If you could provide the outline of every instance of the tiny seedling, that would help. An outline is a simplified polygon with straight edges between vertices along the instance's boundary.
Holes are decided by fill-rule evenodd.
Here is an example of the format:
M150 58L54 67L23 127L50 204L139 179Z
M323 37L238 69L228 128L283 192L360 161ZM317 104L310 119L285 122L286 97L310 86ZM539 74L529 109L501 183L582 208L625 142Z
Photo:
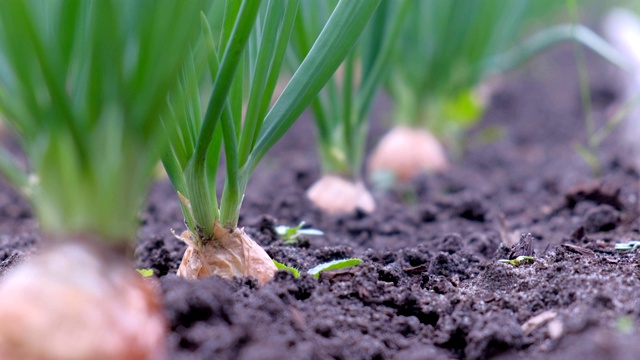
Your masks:
M137 272L141 275L146 278L147 277L152 277L154 274L153 269L136 269Z
M350 258L348 259L343 259L335 260L323 263L318 265L307 271L307 274L313 275L315 278L319 278L321 272L335 270L343 269L356 266L360 264L362 260L358 258ZM294 268L278 262L274 259L273 261L278 270L285 270L291 272L295 278L299 278L300 274L298 270Z
M629 252L636 251L639 247L640 249L640 240L636 240L625 243L616 243L615 246L615 250L621 252Z
M396 45L406 18L411 8L412 0L383 0L358 43L349 54L341 66L341 70L332 77L325 88L312 103L310 109L316 123L318 139L318 151L322 168L322 176L307 190L307 195L312 202L325 213L342 214L354 213L358 209L368 213L375 210L375 200L362 181L361 171L365 153L369 114L377 93L387 76ZM328 17L331 12L331 2L323 1L308 1L301 4L292 38L292 43L289 60L293 66L298 65L312 48L313 40L322 30L322 21L317 20Z
M312 228L303 228L306 222L302 221L298 226L292 227L284 225L277 226L275 229L276 233L281 236L282 240L285 245L292 245L297 243L300 236L321 236L325 234L320 230Z
M295 278L298 278L300 275L299 270L293 267L288 266L275 260L273 260L273 262L278 270L283 270L291 272Z
M509 264L515 267L525 264L535 262L535 258L531 256L519 256L514 259L502 259L498 260L498 262L505 263Z
M311 269L306 272L311 275L317 278L319 278L321 272L333 270L343 269L359 265L363 261L358 258L351 258L349 259L344 259L336 260L320 264Z

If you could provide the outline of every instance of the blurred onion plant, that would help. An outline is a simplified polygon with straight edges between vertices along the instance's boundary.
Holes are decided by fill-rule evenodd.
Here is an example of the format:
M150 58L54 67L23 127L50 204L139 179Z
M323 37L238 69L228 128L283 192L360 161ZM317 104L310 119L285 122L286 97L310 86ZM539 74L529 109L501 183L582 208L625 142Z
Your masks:
M152 180L154 167L167 144L160 115L167 110L166 97L177 85L181 70L189 56L192 39L198 35L198 16L208 5L201 1L63 0L0 1L0 109L13 134L19 139L28 160L26 169L4 149L0 155L0 172L28 198L36 215L47 249L10 272L0 283L0 358L93 359L154 358L161 356L165 347L165 322L159 301L150 287L123 258L122 253L134 239L138 223L137 216Z
M364 185L361 174L367 136L369 111L377 93L387 75L394 47L402 29L404 20L411 8L410 0L391 1L383 0L357 45L348 55L341 68L329 81L327 85L310 106L316 125L318 136L318 146L322 168L322 177L312 185L307 194L314 204L324 211L330 213L352 213L358 208L367 212L373 211L375 207L374 199ZM309 1L302 3L296 20L289 60L294 66L301 63L310 50L314 39L322 30L323 20L328 17L333 6L329 1Z
M413 2L387 84L387 89L395 105L393 120L394 127L380 142L370 158L369 167L374 176L386 173L396 180L408 180L423 171L440 171L448 166L444 150L436 138L447 140L454 151L461 146L463 132L481 116L487 101L492 77L515 67L541 51L561 41L572 40L582 43L614 63L624 64L618 53L592 31L580 25L558 25L544 29L523 41L517 42L534 20L539 25L546 18L553 19L552 12L563 3L552 0L522 0L518 1L486 0L469 1L463 0L423 0Z
M276 267L265 251L237 227L241 205L251 174L266 153L286 132L315 97L346 57L378 5L379 0L340 0L284 90L271 107L271 102L290 38L295 26L299 0L241 1L227 0L220 34L216 38L203 16L204 48L211 85L205 90L209 96L204 113L200 109L201 72L198 52L194 52L193 60L184 70L180 90L174 94L170 102L172 109L166 128L171 144L171 150L163 159L164 166L180 198L188 229L179 237L189 245L178 271L178 275L193 278L215 275L226 277L251 276L264 283L274 276ZM224 154L225 181L220 200L217 193L216 180L221 154ZM245 93L248 98L243 112Z

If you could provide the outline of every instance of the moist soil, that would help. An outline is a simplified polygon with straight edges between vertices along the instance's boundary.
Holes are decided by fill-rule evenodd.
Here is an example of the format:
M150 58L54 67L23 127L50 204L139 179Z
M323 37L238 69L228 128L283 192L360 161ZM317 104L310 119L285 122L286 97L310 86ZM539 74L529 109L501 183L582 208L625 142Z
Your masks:
M640 305L640 252L615 252L614 243L640 240L639 173L632 143L625 142L628 127L621 126L597 149L603 173L598 178L576 150L576 144L585 144L585 125L572 46L557 48L503 79L491 98L488 110L478 125L468 132L464 150L445 173L424 175L411 183L373 192L378 206L374 213L343 216L324 215L309 203L304 192L320 174L314 143L315 132L309 115L305 115L263 161L251 181L239 224L278 261L302 270L299 279L281 270L272 281L260 287L252 278L225 280L218 278L191 281L174 276L186 246L170 233L184 230L179 204L168 180L159 180L152 189L146 210L140 215L141 227L134 257L139 268L152 268L158 277L171 330L168 345L171 359L636 359L640 351ZM0 191L0 275L38 249L41 241L28 205L3 182ZM622 102L618 73L601 60L588 56L593 117L599 124ZM324 232L324 236L304 238L297 245L284 245L273 229L278 225L296 225L301 221ZM392 104L382 95L372 113L371 145L385 132ZM364 261L358 267L322 273L318 279L303 273L321 262L357 256ZM533 255L535 261L514 266L497 260Z

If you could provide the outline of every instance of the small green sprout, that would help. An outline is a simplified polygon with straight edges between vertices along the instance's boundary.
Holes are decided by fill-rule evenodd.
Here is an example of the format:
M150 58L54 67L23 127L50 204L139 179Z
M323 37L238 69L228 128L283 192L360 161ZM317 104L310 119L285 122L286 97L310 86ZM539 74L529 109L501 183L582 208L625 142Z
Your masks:
M515 267L522 265L522 264L535 262L535 258L531 256L519 256L514 259L502 259L498 260L498 262L505 263L507 263Z
M144 277L152 277L154 274L153 269L136 269L137 272Z
M312 228L301 228L306 224L303 220L299 225L295 227L291 227L284 225L277 226L275 229L276 233L281 236L285 245L292 245L297 243L300 236L320 236L325 234L320 230Z
M633 333L634 329L634 322L632 317L627 315L624 315L617 319L616 324L615 326L618 332L624 334L629 334Z
M312 275L317 278L319 278L320 273L326 271L334 270L343 269L359 265L363 261L358 258L351 258L347 259L336 260L320 264L309 270L307 273Z
M293 267L288 266L275 260L273 260L273 262L278 270L285 270L291 272L295 278L298 278L300 275L299 270Z
M363 261L358 258L350 258L346 259L335 260L318 265L307 271L307 274L313 275L315 278L319 278L320 273L326 271L334 270L343 269L359 265ZM277 261L273 259L273 262L276 266L278 270L285 270L291 272L297 279L300 275L299 271L295 268L288 266Z
M640 246L640 240L635 240L627 243L616 243L615 246L615 250L621 252L631 252L637 250Z

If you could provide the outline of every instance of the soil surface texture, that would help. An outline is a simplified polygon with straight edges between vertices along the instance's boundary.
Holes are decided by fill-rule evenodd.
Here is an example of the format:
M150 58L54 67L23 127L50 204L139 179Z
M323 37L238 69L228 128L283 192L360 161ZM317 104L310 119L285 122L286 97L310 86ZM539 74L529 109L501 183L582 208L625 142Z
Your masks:
M277 261L302 270L300 279L282 271L263 287L251 279L224 280L219 278L191 281L174 276L186 246L171 234L185 229L178 202L169 182L161 179L154 186L143 214L134 257L139 268L152 268L159 279L171 329L168 345L171 359L634 359L640 354L640 266L640 252L615 252L614 244L640 239L640 175L632 143L625 143L624 124L597 149L603 174L597 177L575 148L586 141L585 124L572 46L559 47L503 79L480 123L468 133L464 152L445 173L422 176L411 183L374 192L378 209L370 215L328 216L315 209L305 197L305 191L321 173L314 146L315 132L311 118L306 114L264 160L251 180L239 224ZM40 238L28 204L2 182L0 190L0 276L39 248ZM599 125L622 102L618 73L603 61L588 55L593 117ZM297 245L284 245L273 228L278 225L297 225L301 220L326 234L301 240ZM382 95L372 113L371 145L385 133L392 104ZM363 261L358 267L323 273L318 279L303 273L321 262L359 256ZM517 266L497 261L522 255L533 256L535 261L523 261Z

